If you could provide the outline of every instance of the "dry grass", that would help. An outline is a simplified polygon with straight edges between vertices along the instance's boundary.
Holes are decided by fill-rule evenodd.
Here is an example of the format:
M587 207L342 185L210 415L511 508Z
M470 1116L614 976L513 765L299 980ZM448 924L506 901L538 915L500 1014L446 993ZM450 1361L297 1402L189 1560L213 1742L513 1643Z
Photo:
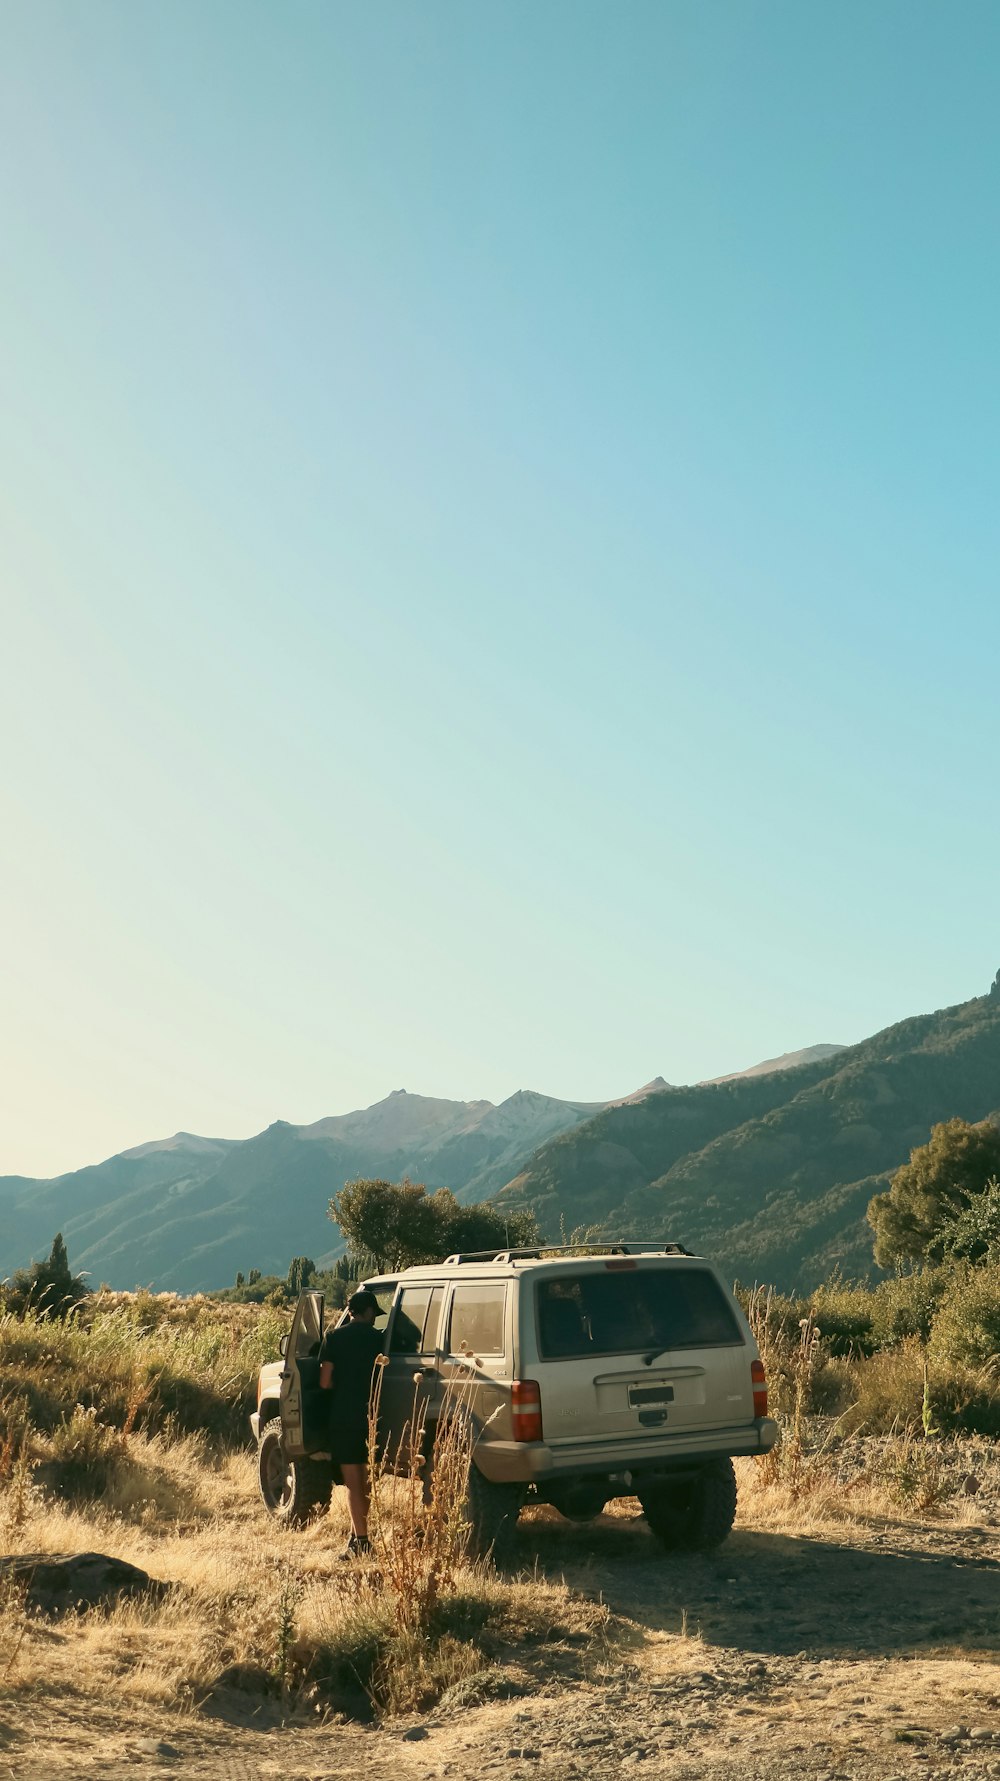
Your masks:
M18 1588L0 1589L0 1689L48 1700L55 1696L192 1714L232 1666L252 1666L258 1681L243 1710L268 1718L339 1711L375 1718L419 1711L440 1700L458 1708L488 1700L517 1682L530 1687L534 1651L540 1676L564 1658L567 1676L599 1671L614 1661L611 1620L603 1605L539 1574L510 1580L465 1560L462 1506L472 1440L458 1386L448 1435L424 1489L425 1446L418 1408L402 1477L376 1472L372 1564L339 1561L348 1530L344 1494L335 1491L331 1511L301 1530L283 1530L268 1517L257 1497L253 1457L228 1443L235 1428L245 1437L245 1398L258 1358L277 1346L270 1311L140 1298L96 1303L66 1326L0 1317L0 1352L5 1384L0 1413L0 1546L10 1553L101 1551L133 1563L173 1588L164 1597L68 1618L54 1627L26 1617ZM947 1445L907 1428L880 1446L815 1441L806 1408L827 1363L809 1320L780 1356L775 1321L764 1304L757 1319L772 1378L780 1374L790 1437L780 1462L740 1462L742 1523L788 1534L855 1525L882 1516L976 1518L977 1503L954 1495ZM209 1426L184 1429L200 1404L210 1406Z
M0 1490L0 1510L8 1551L62 1553L96 1550L124 1559L174 1587L162 1602L141 1601L63 1619L57 1629L24 1617L15 1590L0 1601L0 1684L2 1688L140 1700L184 1713L206 1698L221 1674L234 1665L253 1666L258 1673L258 1708L282 1712L339 1708L361 1718L416 1711L493 1674L509 1660L528 1629L546 1640L561 1625L601 1642L607 1615L560 1584L534 1579L506 1583L489 1570L454 1560L444 1589L416 1615L400 1613L400 1599L379 1568L339 1561L348 1529L344 1496L336 1491L331 1511L300 1531L278 1528L258 1502L253 1458L246 1453L218 1455L203 1439L130 1435L104 1497L66 1500L13 1472ZM385 1550L401 1555L413 1509L406 1481L383 1480L380 1512Z
M967 1437L944 1442L904 1432L875 1441L857 1435L837 1444L818 1435L812 1447L806 1446L796 1469L787 1471L753 1460L737 1461L740 1525L787 1534L847 1531L903 1520L928 1528L947 1522L957 1527L977 1525L983 1519L983 1502L963 1489L966 1477L978 1473L995 1484L1000 1459L992 1442Z
M51 1434L76 1408L97 1410L101 1423L126 1433L134 1427L149 1431L200 1432L221 1443L244 1440L252 1381L262 1360L273 1356L289 1319L275 1309L225 1305L202 1299L180 1300L174 1295L101 1293L88 1298L66 1321L30 1313L22 1317L0 1311L0 1443L11 1429L27 1421L38 1433Z

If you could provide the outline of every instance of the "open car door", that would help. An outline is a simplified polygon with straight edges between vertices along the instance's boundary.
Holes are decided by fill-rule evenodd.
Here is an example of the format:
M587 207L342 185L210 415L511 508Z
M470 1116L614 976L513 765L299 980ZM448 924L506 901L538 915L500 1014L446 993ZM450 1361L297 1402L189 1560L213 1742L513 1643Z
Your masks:
M287 1458L301 1457L326 1445L323 1397L319 1388L319 1351L323 1333L324 1298L321 1293L309 1291L302 1294L298 1300L284 1348L284 1364L280 1380L279 1401L282 1426L282 1444Z

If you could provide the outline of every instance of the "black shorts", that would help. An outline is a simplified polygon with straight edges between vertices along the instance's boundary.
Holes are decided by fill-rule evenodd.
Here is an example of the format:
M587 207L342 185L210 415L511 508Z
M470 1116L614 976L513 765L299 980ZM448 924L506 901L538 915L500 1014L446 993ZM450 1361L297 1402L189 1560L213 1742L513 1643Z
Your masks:
M367 1422L355 1425L340 1422L332 1424L330 1432L330 1451L332 1460L338 1464L366 1464L368 1459L368 1427Z

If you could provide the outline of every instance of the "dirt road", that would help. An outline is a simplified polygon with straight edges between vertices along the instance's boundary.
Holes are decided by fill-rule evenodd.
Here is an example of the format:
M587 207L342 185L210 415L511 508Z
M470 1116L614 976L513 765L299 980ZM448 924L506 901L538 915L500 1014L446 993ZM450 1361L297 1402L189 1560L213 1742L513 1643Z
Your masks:
M521 1561L608 1603L614 1618L608 1642L581 1656L558 1642L525 1654L524 1696L476 1703L474 1696L428 1718L371 1731L344 1722L257 1729L242 1708L235 1723L99 1703L38 1690L0 1705L0 1779L179 1774L194 1781L233 1781L272 1776L288 1781L330 1781L365 1771L403 1781L472 1776L576 1781L630 1774L726 1781L801 1776L817 1781L898 1781L947 1775L974 1781L1000 1776L1000 1543L996 1526L885 1522L850 1532L790 1536L739 1528L717 1555L684 1559L660 1557L642 1521L607 1517L583 1530L539 1518L522 1529Z

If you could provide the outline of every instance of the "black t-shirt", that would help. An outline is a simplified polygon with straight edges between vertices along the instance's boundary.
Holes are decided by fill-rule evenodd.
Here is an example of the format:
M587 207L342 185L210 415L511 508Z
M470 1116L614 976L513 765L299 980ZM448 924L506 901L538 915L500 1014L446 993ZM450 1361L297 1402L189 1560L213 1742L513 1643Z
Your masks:
M382 1352L384 1334L366 1323L353 1319L346 1324L328 1331L324 1337L320 1353L320 1361L333 1363L333 1375L330 1410L336 1422L362 1424L367 1422L372 1377L377 1356Z

